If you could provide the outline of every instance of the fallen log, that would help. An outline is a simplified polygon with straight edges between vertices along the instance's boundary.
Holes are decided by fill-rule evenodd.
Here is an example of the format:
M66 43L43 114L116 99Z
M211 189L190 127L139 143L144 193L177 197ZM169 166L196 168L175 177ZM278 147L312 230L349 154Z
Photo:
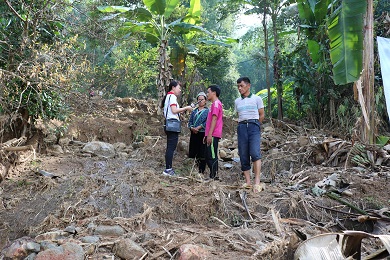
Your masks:
M29 145L25 146L18 146L12 147L14 146L8 147L3 148L3 150L8 151L21 151L30 150L34 150L34 149L32 145Z

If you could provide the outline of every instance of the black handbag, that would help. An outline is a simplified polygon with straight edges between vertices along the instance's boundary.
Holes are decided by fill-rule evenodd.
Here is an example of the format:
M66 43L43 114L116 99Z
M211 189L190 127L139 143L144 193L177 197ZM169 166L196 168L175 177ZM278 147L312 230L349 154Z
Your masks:
M165 126L165 131L174 132L176 132L180 133L181 131L181 121L177 119L173 118L172 118L164 120L166 121L165 122L164 128ZM166 116L168 113L168 106L169 108L170 96L168 102L168 103L166 111Z
M172 132L176 132L180 133L181 131L181 121L180 121L176 119L172 118L170 119L166 119L165 122L165 130L168 131Z

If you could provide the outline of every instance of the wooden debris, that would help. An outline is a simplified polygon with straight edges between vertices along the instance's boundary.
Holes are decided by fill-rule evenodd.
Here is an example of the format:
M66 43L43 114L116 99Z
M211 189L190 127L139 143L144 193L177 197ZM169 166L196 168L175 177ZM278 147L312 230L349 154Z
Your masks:
M253 221L253 219L252 215L251 215L247 205L246 200L247 195L246 191L240 191L239 194L245 209L250 219Z
M166 252L171 250L175 248L179 248L181 245L186 244L194 240L199 236L197 235L193 235L195 236L190 237L183 241L177 244L175 244L165 247L164 250L161 251L154 254L150 256L150 259L155 259L165 254Z

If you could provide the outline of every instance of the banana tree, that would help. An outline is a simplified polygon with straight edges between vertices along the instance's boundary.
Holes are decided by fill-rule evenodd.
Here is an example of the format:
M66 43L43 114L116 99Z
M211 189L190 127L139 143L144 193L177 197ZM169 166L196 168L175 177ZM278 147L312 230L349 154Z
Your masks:
M202 27L197 25L200 21L200 11L201 7L200 0L191 0L188 14L186 16L169 23L167 21L174 10L179 4L181 0L142 0L146 8L135 8L119 6L102 6L97 8L104 13L116 13L107 17L107 20L120 15L125 20L122 30L126 32L128 37L131 34L142 34L148 42L159 45L159 59L158 66L159 74L157 80L158 97L160 101L164 96L167 88L172 78L172 65L170 62L170 55L168 51L169 42L173 35L187 35L196 32L206 33L210 38L214 38L213 34Z
M376 127L374 113L375 109L374 94L374 76L373 23L373 4L372 0L363 1L359 0L343 0L331 19L328 26L330 43L330 53L333 66L333 70L334 80L336 84L343 84L355 82L355 86L359 94L358 98L361 108L364 121L361 126L362 140L367 143L374 144L374 135Z
M336 85L341 85L356 81L360 76L362 70L363 56L363 18L366 12L367 2L359 0L342 0L338 6L334 6L330 0L317 1L303 0L297 0L299 13L301 18L306 21L306 24L300 26L308 30L308 46L312 59L315 63L319 61L318 53L319 44L316 40L313 32L327 21L328 36L330 41L330 56L333 66L333 79Z
M373 86L373 49L372 44L373 38L372 31L373 17L372 0L363 1L359 0L341 0L339 6L330 5L331 1L327 0L321 1L297 0L298 6L300 13L300 17L312 23L307 26L311 27L313 23L319 24L323 21L327 20L328 35L330 42L330 56L333 67L333 80L336 85L343 85L354 81L360 92L359 99L365 121L362 132L363 134L362 139L372 144L374 140L373 135L375 126L374 119L374 103L373 99L374 95ZM317 53L318 43L310 39L308 44L310 52L314 61L318 60ZM364 87L359 88L363 83ZM329 5L331 10L327 10ZM326 16L329 11L330 16Z
M343 0L341 3L332 14L328 26L330 45L330 55L333 66L333 75L335 84L340 85L356 81L359 78L362 71L363 63L363 23L368 1L354 0Z

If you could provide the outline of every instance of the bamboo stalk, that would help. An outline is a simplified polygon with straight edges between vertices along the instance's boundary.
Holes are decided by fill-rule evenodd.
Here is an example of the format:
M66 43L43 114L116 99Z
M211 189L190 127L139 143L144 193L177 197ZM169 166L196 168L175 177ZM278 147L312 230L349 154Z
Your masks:
M326 195L330 198L335 200L351 208L364 215L368 215L369 214L365 211L340 198L340 196L333 192L329 192L331 193L326 193Z

